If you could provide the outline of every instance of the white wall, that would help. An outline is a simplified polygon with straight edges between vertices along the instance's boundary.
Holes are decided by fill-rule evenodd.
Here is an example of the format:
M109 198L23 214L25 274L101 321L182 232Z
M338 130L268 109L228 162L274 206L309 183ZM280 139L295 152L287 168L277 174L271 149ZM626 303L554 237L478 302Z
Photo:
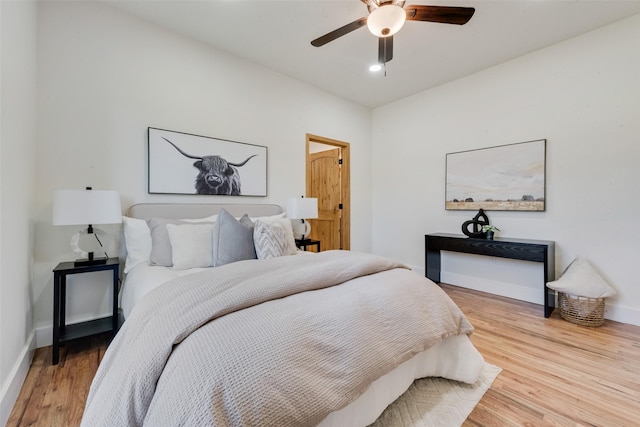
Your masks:
M0 118L0 297L0 426L6 423L31 361L34 347L32 318L31 277L33 246L33 211L35 179L36 115L36 36L37 10L35 2L23 2L1 1L0 6L1 75L0 84L1 99Z
M352 248L393 256L421 269L424 264L424 233L456 230L475 213L444 211L444 155L450 152L547 137L547 211L543 213L490 212L491 221L501 227L503 236L550 239L557 241L558 273L578 254L587 257L620 294L608 302L608 317L639 324L640 291L631 266L639 259L637 245L640 232L632 221L640 207L635 184L640 179L638 134L640 54L633 41L640 39L640 20L638 16L374 111L373 125L369 110L99 4L88 2L14 2L0 1L1 43L0 236L0 426L6 419L28 368L36 328L43 332L41 346L49 342L52 311L52 268L60 261L75 258L67 243L75 228L51 226L51 193L56 188L118 189L125 208L133 203L155 201L202 202L203 197L147 195L146 190L146 127L151 126L269 146L268 198L241 198L243 202L283 203L288 196L304 193L305 133L351 142L352 176ZM524 263L452 255L444 258L445 276L467 285L521 295L538 292L539 270ZM99 276L70 281L70 321L108 314L107 279ZM239 200L216 196L215 201ZM394 141L393 151L385 143Z
M370 252L371 206L369 178L371 163L370 142L371 118L369 110L162 28L127 15L107 5L88 2L44 2L39 5L38 42L38 131L37 180L38 190L36 235L35 322L40 331L38 345L49 344L52 312L52 269L57 262L76 258L67 245L75 227L51 227L51 196L54 189L92 187L119 190L124 208L139 202L203 202L274 203L284 206L287 198L304 193L306 132L350 142L352 157L352 215L359 221L352 221L352 248ZM147 126L268 146L268 198L209 196L147 195ZM81 276L70 276L68 317L71 322L109 314L108 274L95 280Z
M640 86L637 81L640 74L640 14L625 20L375 110L373 114L373 251L396 258L424 271L424 234L436 232L460 233L462 223L476 214L469 211L444 211L445 153L545 138L547 142L547 173L546 212L488 212L489 219L503 231L498 236L551 240L556 241L556 268L558 276L575 256L584 256L617 290L619 295L607 300L606 317L640 325L640 289L636 267L640 259L640 229L635 223L640 207L638 184L640 180ZM535 264L451 253L443 259L443 281L542 303L542 269Z

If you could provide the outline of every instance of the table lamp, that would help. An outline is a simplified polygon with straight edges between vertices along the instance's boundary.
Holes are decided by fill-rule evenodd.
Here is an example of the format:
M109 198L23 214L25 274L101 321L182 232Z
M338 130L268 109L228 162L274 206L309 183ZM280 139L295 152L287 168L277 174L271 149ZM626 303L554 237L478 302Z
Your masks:
M318 218L318 198L304 198L304 196L300 198L289 198L287 204L287 217L291 219L300 219L303 226L303 231L296 234L298 228L292 223L296 237L300 236L300 240L306 240L310 234L311 228L310 224L305 219L311 219Z
M53 225L76 225L87 224L88 228L81 230L71 238L71 245L73 250L87 256L87 259L79 259L75 261L74 266L87 266L107 263L108 256L106 252L110 241L109 235L104 231L92 226L96 224L114 224L122 222L122 216L119 192L108 190L93 190L89 186L85 190L55 190L53 196L53 210L52 221ZM104 252L105 257L93 257L96 251Z

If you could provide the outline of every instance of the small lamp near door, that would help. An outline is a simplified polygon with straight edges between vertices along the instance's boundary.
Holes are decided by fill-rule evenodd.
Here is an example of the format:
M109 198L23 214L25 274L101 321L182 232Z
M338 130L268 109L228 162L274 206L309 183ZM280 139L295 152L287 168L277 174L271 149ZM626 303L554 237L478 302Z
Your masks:
M287 217L290 219L300 219L301 222L292 221L292 225L295 238L299 240L306 240L310 234L311 228L310 224L305 219L311 219L318 218L318 198L302 198L289 198L287 204Z
M73 250L82 254L86 253L87 259L79 259L75 261L74 266L85 266L105 264L108 257L106 252L110 240L108 234L102 230L92 227L96 224L116 224L122 222L122 214L119 193L115 191L105 190L92 190L90 186L84 190L55 190L53 196L53 208L52 223L57 226L64 225L87 225L86 229L81 230L72 236L71 245ZM94 257L94 252L103 252L106 257Z

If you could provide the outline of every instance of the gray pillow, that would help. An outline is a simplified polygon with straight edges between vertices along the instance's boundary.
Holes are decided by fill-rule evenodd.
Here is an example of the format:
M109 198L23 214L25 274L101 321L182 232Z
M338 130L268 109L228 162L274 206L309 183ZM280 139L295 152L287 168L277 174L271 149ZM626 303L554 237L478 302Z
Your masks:
M187 222L176 220L160 218L151 218L146 221L150 231L151 236L152 246L149 259L150 265L154 265L170 267L173 265L172 256L172 249L170 240L166 225L169 224L187 224Z
M243 260L252 259L257 259L253 237L253 223L245 213L239 221L225 210L221 209L213 229L213 266L215 267Z

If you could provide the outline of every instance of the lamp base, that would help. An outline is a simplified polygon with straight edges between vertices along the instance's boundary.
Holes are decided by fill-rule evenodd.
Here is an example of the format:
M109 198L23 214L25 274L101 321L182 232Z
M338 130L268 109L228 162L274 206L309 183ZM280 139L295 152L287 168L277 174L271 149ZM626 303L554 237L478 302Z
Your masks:
M309 237L311 229L310 223L304 219L300 219L300 222L296 221L292 221L292 226L293 232L295 239L302 240L307 240Z
M76 259L74 263L74 267L90 266L97 265L106 264L108 258L104 257L99 257L101 258L85 259Z

